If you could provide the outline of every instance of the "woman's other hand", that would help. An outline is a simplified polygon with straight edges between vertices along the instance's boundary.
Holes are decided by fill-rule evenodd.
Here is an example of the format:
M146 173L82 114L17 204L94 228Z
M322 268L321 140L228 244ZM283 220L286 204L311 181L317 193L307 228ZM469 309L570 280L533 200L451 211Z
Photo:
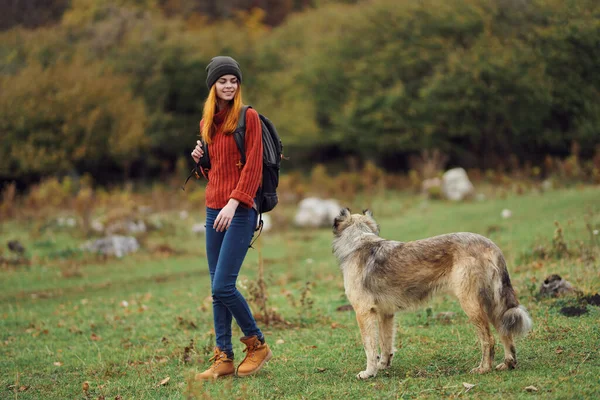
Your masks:
M200 140L197 140L197 144L193 151L192 151L191 155L195 162L198 163L204 152L202 146L202 144Z
M230 199L226 206L220 211L215 220L213 227L217 232L222 232L228 229L230 225L236 210L239 204L239 201L234 199Z

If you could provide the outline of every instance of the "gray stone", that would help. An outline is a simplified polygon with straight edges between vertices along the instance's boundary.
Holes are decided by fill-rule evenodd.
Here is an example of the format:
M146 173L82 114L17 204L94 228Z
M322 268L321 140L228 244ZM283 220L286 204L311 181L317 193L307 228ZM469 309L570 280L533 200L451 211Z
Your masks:
M82 247L83 250L101 254L104 255L113 255L119 258L121 258L127 254L137 252L140 247L136 238L132 237L113 235L85 243Z
M142 220L137 221L131 220L125 220L123 221L118 221L112 224L106 228L106 234L110 235L118 233L130 234L143 233L147 231L146 223Z
M204 221L203 223L198 223L193 225L191 229L193 233L197 235L201 235L205 234L206 230L206 229Z
M453 201L461 201L467 197L474 195L474 187L467 175L466 171L462 168L454 168L445 172L442 179L442 191L445 197L446 198Z
M265 232L267 232L271 230L272 228L272 222L271 218L269 214L264 214L262 215L263 223L263 227L262 231ZM258 226L258 221L257 223L257 228Z
M338 216L342 207L340 205L336 200L330 199L325 200L320 198L310 197L300 201L294 220L295 225L299 227L317 228L322 227L331 227L336 216Z
M563 279L561 276L555 274L547 277L542 284L540 288L540 295L545 296L557 297L563 295L572 293L576 290L571 283Z

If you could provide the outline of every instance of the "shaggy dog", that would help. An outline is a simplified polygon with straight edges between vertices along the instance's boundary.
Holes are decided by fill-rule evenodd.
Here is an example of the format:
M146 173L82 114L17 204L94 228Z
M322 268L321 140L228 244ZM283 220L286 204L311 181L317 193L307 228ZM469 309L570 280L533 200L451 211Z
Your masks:
M511 284L504 257L501 251L491 240L473 233L453 233L410 242L401 242L383 239L379 235L379 227L370 211L366 210L363 214L351 214L349 209L343 209L334 222L333 252L342 270L346 295L355 311L367 358L367 368L356 376L360 379L374 377L380 369L390 368L394 350L394 316L397 311L412 308L427 300L436 291L445 289L455 294L462 308L476 328L482 352L481 362L471 373L485 373L491 370L494 357L494 339L489 326L490 321L499 333L504 349L504 361L496 367L497 370L514 369L517 363L513 337L526 334L532 328L532 321L524 307L520 306ZM381 352L377 354L378 338Z

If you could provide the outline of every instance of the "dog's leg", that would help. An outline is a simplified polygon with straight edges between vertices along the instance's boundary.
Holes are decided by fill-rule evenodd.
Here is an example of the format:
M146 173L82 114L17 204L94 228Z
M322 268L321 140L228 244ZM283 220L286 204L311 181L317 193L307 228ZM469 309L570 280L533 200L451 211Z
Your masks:
M367 365L366 370L362 371L357 374L357 379L365 379L376 376L377 372L377 314L375 310L371 309L367 309L355 308L357 321L360 329L363 345L366 353L367 361Z
M477 373L481 374L491 371L495 353L495 341L493 336L491 333L487 317L474 320L472 320L477 330L477 334L480 342L482 353L482 358L479 366L471 370L471 373Z
M460 299L461 305L463 309L476 329L482 352L482 358L479 366L469 372L482 374L491 371L493 362L495 349L494 350L495 341L490 329L488 317L484 309L477 300L466 298L468 299Z
M378 369L386 369L390 367L394 352L394 341L395 333L394 335L395 327L394 314L385 314L381 313L378 314L379 320L379 342L381 353L378 365Z
M504 362L496 366L496 370L501 370L512 369L516 368L517 361L516 356L516 351L512 335L504 336L506 335L500 335L500 339L503 345L504 351Z

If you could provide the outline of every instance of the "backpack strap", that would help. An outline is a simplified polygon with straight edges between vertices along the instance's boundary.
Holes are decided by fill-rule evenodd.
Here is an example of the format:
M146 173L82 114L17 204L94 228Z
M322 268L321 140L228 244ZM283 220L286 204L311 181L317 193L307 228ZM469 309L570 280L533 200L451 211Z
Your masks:
M256 231L260 232L258 234L250 244L249 247L250 248L254 249L253 245L256 241L262 232L264 222L262 218L262 213L260 213L259 222L259 223L256 229L255 228L255 233Z
M234 132L234 138L239 151L241 156L241 164L246 165L245 141L246 123L246 116L247 110L252 106L243 106L241 110L236 129Z
M194 176L198 179L200 179L200 173L207 178L207 173L211 166L208 148L207 144L201 139L203 150L203 155L191 170L189 175L186 179L184 183L181 187L183 191L185 191L185 187L188 181Z

